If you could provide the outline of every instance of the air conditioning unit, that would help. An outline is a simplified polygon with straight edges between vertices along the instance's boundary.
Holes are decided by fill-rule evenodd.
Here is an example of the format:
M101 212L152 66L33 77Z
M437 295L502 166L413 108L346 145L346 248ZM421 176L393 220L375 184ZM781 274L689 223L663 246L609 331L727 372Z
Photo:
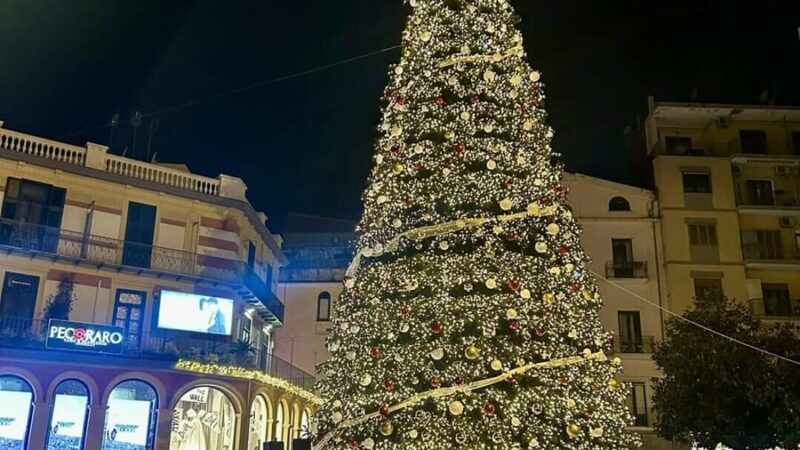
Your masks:
M731 122L731 118L728 116L718 116L715 122L718 129L719 128L726 128L730 126Z
M780 226L783 227L788 228L792 228L796 226L798 222L797 221L795 217L787 216L783 216L781 217L780 218Z
M786 177L791 176L795 173L792 167L784 166L776 166L775 169L775 174L778 176Z

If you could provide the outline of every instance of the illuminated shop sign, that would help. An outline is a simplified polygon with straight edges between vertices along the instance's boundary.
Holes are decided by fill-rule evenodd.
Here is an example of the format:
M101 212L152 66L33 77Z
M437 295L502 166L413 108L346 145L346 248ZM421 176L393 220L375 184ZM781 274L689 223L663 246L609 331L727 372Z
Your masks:
M109 354L121 354L123 350L123 344L125 340L125 332L122 327L57 320L53 319L49 323L46 344L46 348Z

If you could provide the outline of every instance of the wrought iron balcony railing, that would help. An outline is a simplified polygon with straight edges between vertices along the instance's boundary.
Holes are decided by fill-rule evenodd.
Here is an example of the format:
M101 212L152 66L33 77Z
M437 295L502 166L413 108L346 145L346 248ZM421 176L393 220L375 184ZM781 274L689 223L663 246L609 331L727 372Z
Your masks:
M229 337L209 336L205 339L198 338L186 333L164 330L153 330L140 334L128 333L121 357L128 359L139 359L169 361L185 360L235 366L260 370L307 389L313 388L315 377L271 353L237 342ZM43 349L45 345L46 324L41 320L20 317L0 316L0 347Z
M279 321L283 321L284 313L284 306L273 294L270 286L245 262L122 240L99 236L13 220L0 219L0 247L9 252L19 251L63 258L79 263L86 263L101 267L105 266L138 272L150 272L161 275L170 274L180 277L190 276L197 278L245 285Z
M643 262L631 261L621 262L610 261L606 263L606 275L608 278L627 279L644 279L648 278L647 262Z
M649 354L653 352L656 341L654 336L613 336L613 348L616 353L643 354Z

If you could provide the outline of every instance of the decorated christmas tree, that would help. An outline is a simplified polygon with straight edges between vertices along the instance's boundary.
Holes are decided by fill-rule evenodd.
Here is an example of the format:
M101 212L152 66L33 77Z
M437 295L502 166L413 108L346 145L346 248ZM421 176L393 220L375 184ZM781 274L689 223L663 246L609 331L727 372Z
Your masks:
M327 400L317 415L315 449L628 449L638 445L636 437L624 430L629 418L625 404L625 389L615 380L621 362L609 354L609 334L602 329L598 313L602 303L579 242L580 230L564 201L566 193L560 184L561 164L549 145L554 132L547 126L541 75L527 65L520 32L514 27L518 19L507 0L409 0L412 12L404 34L401 62L391 69L373 167L366 192L357 254L347 276L328 343L332 357L320 367L324 378L318 389Z

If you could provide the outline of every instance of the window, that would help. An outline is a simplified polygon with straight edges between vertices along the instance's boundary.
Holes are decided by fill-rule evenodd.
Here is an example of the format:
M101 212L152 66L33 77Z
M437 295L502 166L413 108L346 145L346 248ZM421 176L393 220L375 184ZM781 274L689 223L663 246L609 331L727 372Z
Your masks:
M319 293L318 299L317 316L317 321L330 321L331 315L331 302L332 298L330 293L326 291Z
M609 211L630 211L631 209L629 202L625 198L617 196L612 198L609 202Z
M145 311L146 301L147 296L146 292L121 289L117 289L114 309L113 314L114 325L125 328L127 339L127 347L133 349L138 349L140 345Z
M781 232L777 230L755 230L751 231L742 231L743 255L745 259L779 260L783 258L783 249L781 237Z
M6 272L0 298L0 315L9 320L13 320L17 322L13 328L22 331L26 331L32 324L37 297L39 282L39 277L10 272Z
M685 193L712 193L711 178L709 172L683 172L683 185Z
M665 138L665 144L667 153L671 155L688 155L691 153L692 145L692 140L688 137L683 137L669 136Z
M768 180L746 180L747 204L750 205L760 205L771 206L775 204L774 197L773 186L772 181Z
M310 427L310 421L309 414L307 410L303 410L301 416L300 425L300 429L299 431L301 439L309 439L312 437Z
M154 388L148 383L138 380L127 380L116 385L110 394L107 404L104 433L103 450L145 450L154 448L156 425L156 416L158 408L158 397Z
M612 239L613 273L609 274L616 278L633 278L634 276L633 252L631 239Z
M0 441L4 450L25 450L29 431L29 426L34 398L31 386L24 379L14 376L0 376L0 405L2 405L2 421L0 421Z
M792 140L794 152L795 154L800 155L800 131L796 131L792 133Z
M788 285L784 284L762 284L762 290L765 313L768 316L792 316L793 313Z
M716 224L689 224L689 231L690 243L691 245L710 246L714 246L718 245L717 242Z
M54 399L51 412L49 430L47 440L46 450L80 450L83 446L89 402L89 391L83 383L77 380L67 380L61 382L54 391Z
M273 441L279 442L283 442L285 440L285 436L284 429L286 409L283 402L279 402L277 407L277 411L274 423L275 427L273 435Z
M619 351L623 353L643 353L643 339L640 318L640 313L637 311L618 311L619 333Z
M763 154L767 152L767 138L765 130L740 130L739 135L740 136L741 148L742 153Z
M8 178L3 202L2 219L0 226L0 244L10 245L16 247L55 253L58 246L66 190L47 184L32 181L13 178Z
M698 299L712 298L723 294L722 282L722 278L694 278L694 286L695 298Z
M172 430L169 450L202 449L200 450L229 450L233 448L236 425L236 416L233 404L226 394L219 389L211 386L201 386L184 393L173 411Z
M649 422L647 406L646 387L644 383L628 383L629 389L629 393L627 401L630 414L634 417L634 426L641 427L645 427L649 426Z
M240 339L247 342L251 342L251 333L252 321L249 317L243 316L241 318L241 324Z
M134 202L129 202L125 234L125 242L123 252L122 265L145 268L150 268L151 264L154 234L155 230L156 206L147 205Z

